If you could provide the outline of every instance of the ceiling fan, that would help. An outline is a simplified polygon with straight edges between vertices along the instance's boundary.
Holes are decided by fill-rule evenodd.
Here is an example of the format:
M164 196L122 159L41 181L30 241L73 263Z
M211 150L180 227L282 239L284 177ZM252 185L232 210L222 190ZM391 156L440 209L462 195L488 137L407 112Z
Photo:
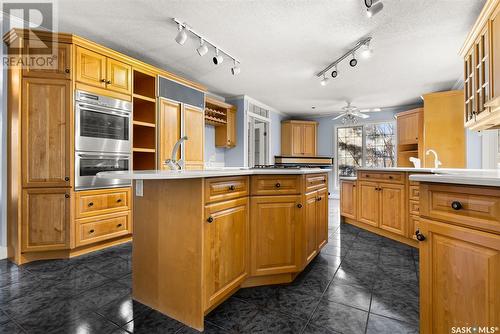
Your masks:
M380 111L381 109L380 108L364 109L359 109L358 107L351 105L351 102L347 101L347 105L343 107L342 106L342 111L338 111L341 113L332 120L336 120L344 117L345 118L351 119L360 118L365 119L371 117L368 115L364 113L369 112Z

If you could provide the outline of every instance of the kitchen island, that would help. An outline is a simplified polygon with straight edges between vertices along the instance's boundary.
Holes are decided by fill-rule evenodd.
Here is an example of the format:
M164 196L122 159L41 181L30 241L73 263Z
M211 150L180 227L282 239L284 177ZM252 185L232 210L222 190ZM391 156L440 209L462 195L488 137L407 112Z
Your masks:
M291 282L318 253L328 240L328 210L327 169L312 168L296 169L258 169L233 168L217 170L189 171L145 171L100 173L99 177L131 179L135 181L132 280L134 299L194 328L203 330L204 316L241 287L246 287Z

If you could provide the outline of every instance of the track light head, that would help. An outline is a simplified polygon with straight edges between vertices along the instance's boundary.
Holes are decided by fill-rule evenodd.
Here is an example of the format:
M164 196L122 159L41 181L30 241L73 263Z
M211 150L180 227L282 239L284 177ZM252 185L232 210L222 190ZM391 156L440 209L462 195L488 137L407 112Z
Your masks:
M331 73L332 78L336 78L338 75L337 67L335 64L335 67L333 71Z
M197 49L197 53L201 56L203 56L208 53L208 47L204 41L204 40L200 38L200 45Z
M220 50L216 49L216 53L214 57L213 58L213 63L216 65L220 65L223 61L224 59L222 55L219 55L219 51Z
M323 78L320 82L320 83L322 86L326 86L328 83L328 78L324 75L323 74Z
M371 7L367 8L367 9L366 13L367 17L371 18L372 17L378 13L383 9L383 3L381 2L377 2L377 3L372 5Z
M351 67L355 67L356 66L358 62L356 58L355 57L354 53L352 54L352 58L349 62L349 63Z
M179 32L178 33L175 39L176 42L180 45L184 45L187 39L187 34L184 27L183 28L182 24L179 24L178 27Z
M373 52L373 51L370 46L370 42L368 40L368 42L362 45L361 50L361 56L364 58L370 58L372 56Z
M368 9L369 8L373 5L379 1L380 0L364 0L365 5Z
M231 69L232 76L237 75L241 72L241 68L238 65L238 63L235 59L234 61L234 65Z

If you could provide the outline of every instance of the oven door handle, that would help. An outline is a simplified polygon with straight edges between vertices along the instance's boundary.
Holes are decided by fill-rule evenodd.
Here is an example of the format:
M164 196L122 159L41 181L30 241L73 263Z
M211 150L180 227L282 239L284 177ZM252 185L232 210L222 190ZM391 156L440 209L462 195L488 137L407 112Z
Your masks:
M130 155L102 155L86 154L78 153L78 156L84 158L88 158L107 159L117 159L126 158L124 159L130 160Z
M79 109L92 111L106 114L117 115L121 116L130 117L130 112L122 111L111 110L106 108L100 108L93 105L78 103L78 107Z

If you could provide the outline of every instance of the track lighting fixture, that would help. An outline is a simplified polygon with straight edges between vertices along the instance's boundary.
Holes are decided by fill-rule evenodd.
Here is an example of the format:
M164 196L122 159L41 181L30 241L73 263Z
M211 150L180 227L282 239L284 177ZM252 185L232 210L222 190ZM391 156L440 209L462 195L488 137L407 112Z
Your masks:
M237 75L239 74L241 70L239 66L238 67L238 63L235 59L234 64L234 65L231 69L232 76L233 75Z
M355 67L356 66L358 61L357 60L355 57L354 51L352 54L352 58L349 62L349 63L351 67Z
M178 25L178 29L179 31L175 39L176 42L181 45L184 45L187 39L187 34L183 25L179 23Z
M203 56L208 53L208 46L207 46L202 38L200 38L200 45L197 49L197 53L201 56Z
M219 54L219 51L217 47L215 50L215 56L213 58L213 63L216 65L220 65L223 61L224 60L223 56Z
M189 33L200 39L200 45L196 50L199 55L203 56L208 53L210 47L215 48L215 55L213 58L213 64L218 65L222 64L225 56L233 60L234 66L230 68L233 75L238 75L241 71L239 64L241 64L239 60L227 52L222 50L216 45L208 40L185 23L181 20L176 18L171 19L178 25L178 29L179 31L175 39L178 44L183 45L186 41Z
M334 78L336 78L338 74L337 67L337 65L335 65L335 67L333 71L331 72L331 76Z
M362 45L361 50L361 55L363 58L367 58L371 57L371 56L373 52L371 48L370 49L370 44L368 41L367 43Z
M370 55L371 54L370 43L372 39L371 37L367 37L367 38L360 40L354 47L338 58L325 68L316 74L317 77L322 77L321 83L324 87L327 83L326 73L332 70L331 75L332 78L336 78L338 76L337 65L342 61L350 56L352 56L349 62L350 66L353 67L357 66L358 61L355 56L355 52L362 48L362 56L365 50L369 50Z
M378 13L383 9L383 4L382 2L378 2L373 4L369 7L367 7L366 13L367 17L371 18L372 17Z
M324 76L323 74L323 78L320 83L322 86L326 86L328 83L328 79L325 74Z

